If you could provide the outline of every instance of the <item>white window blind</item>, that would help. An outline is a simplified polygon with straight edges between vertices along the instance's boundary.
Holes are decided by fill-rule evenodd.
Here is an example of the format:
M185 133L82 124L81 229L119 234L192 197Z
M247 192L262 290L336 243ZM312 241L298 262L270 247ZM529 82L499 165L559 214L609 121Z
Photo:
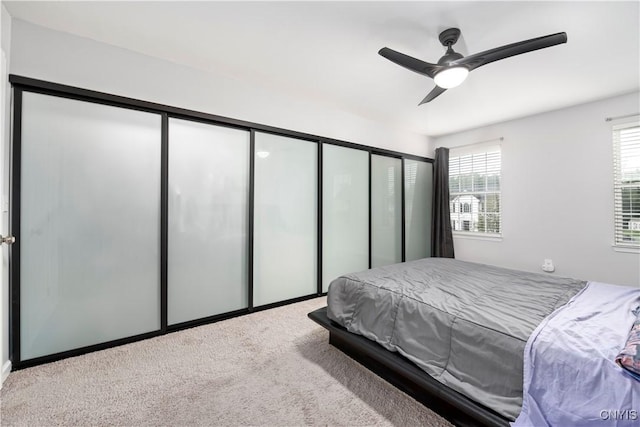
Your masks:
M614 188L615 244L621 246L640 247L640 122L637 116L632 122L613 124L614 176Z
M450 210L453 233L492 235L499 236L501 231L501 150L499 145L478 144L457 149L450 149L449 166Z

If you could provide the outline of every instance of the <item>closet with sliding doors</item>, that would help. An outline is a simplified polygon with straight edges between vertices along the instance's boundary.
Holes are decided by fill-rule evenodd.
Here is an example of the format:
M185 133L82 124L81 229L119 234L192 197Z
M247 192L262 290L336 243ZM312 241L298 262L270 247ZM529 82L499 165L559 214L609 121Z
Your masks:
M17 239L11 249L11 349L14 368L20 368L121 344L317 296L327 292L331 280L343 274L430 256L432 163L430 159L212 115L11 75L14 94L11 201L11 231Z

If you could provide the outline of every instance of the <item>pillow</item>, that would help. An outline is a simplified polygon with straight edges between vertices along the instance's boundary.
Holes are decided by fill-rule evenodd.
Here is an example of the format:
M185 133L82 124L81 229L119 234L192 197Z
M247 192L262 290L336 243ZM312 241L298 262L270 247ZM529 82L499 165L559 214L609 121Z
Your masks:
M615 360L616 363L623 368L623 370L634 378L640 381L640 306L632 312L636 315L636 319L630 331L624 348L618 355Z

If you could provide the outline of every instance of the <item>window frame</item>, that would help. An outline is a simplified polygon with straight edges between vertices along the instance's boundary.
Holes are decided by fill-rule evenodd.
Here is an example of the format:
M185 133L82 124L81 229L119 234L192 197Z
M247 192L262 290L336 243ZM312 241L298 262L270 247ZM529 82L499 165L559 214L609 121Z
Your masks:
M622 170L621 170L623 159L620 146L620 131L625 129L636 128L640 131L640 115L633 115L620 119L611 121L612 154L613 158L613 240L612 248L619 252L623 252L640 253L640 240L636 242L630 241L625 241L620 238L624 230L622 227L624 220L622 190L624 188L636 188L640 191L640 182L631 184L624 184L622 180ZM640 135L636 144L640 149Z
M503 138L488 141L450 148L449 159L449 166L452 159L471 155L485 154L499 152L499 186L497 190L489 191L485 186L485 191L452 192L450 188L450 199L449 199L452 228L452 233L455 238L461 238L481 240L502 241L503 235L503 208L502 185L502 145ZM453 229L454 218L454 214L456 214L455 218L462 228L463 218L460 216L465 214L463 207L465 201L459 201L453 202L453 197L466 194L471 195L478 193L489 194L497 194L499 207L497 214L499 221L499 232L457 230ZM457 203L460 204L459 209L452 210L451 206ZM449 168L449 179L451 179L451 166ZM482 201L479 201L479 205L482 205ZM471 205L469 211L473 211ZM473 213L468 211L467 215Z

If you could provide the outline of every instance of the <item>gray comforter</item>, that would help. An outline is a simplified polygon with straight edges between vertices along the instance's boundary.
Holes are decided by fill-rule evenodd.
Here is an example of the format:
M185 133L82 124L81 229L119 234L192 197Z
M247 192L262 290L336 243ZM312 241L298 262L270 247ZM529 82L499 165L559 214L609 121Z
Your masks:
M429 258L421 260L382 267L340 277L331 283L328 293L328 317L350 331L375 341L390 351L397 351L420 367L438 381L513 420L519 413L522 401L523 367L523 350L529 336L540 322L557 308L563 305L585 285L583 281L544 274L530 273L442 258Z

